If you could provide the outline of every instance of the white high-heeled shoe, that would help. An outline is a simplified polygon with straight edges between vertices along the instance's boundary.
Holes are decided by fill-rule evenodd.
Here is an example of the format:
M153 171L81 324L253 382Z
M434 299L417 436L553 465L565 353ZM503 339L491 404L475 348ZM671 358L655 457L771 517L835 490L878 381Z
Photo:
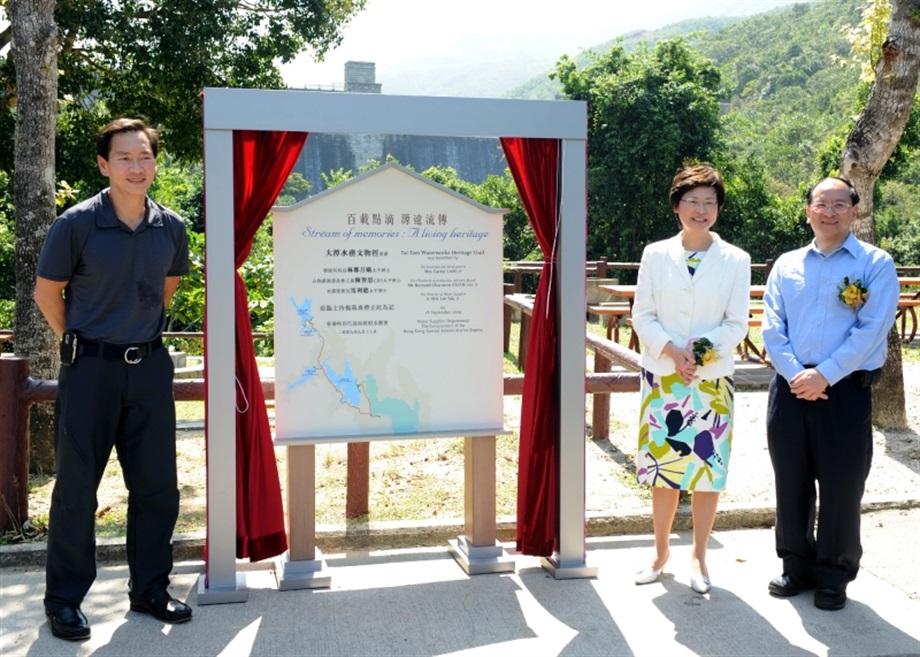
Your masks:
M663 569L655 569L649 566L637 572L635 576L635 582L638 586L655 582L658 578Z
M708 576L700 574L693 574L690 578L690 588L697 593L702 594L708 593L711 588L711 582Z
M648 584L657 581L667 562L667 558L659 569L655 569L651 566L647 566L636 573L635 578L635 583L638 585Z

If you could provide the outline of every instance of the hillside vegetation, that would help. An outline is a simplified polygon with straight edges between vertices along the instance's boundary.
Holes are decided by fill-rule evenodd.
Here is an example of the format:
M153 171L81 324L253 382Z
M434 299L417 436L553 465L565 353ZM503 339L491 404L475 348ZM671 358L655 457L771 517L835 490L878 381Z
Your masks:
M759 156L781 193L793 193L801 183L819 175L819 152L828 139L844 133L858 108L859 83L857 69L836 63L848 56L850 47L843 31L844 26L859 23L858 0L825 0L818 3L797 5L746 18L704 18L685 21L653 31L636 32L592 48L590 52L603 53L617 44L632 53L641 42L651 46L665 39L681 36L699 53L712 60L721 72L724 134L728 147ZM563 97L561 83L548 72L507 93L512 98L554 99ZM573 58L580 66L587 65L588 55L583 53Z
M628 52L634 51L640 43L654 44L664 39L700 33L714 34L725 28L742 20L744 17L709 17L684 20L655 30L640 30L626 34L588 49L589 53L603 53L619 43ZM550 71L547 71L505 93L504 97L521 99L550 100L563 98L562 86L557 79L550 78ZM580 53L572 58L580 65L585 65L588 60L588 53Z
M850 47L845 28L859 24L861 0L824 0L814 3L798 4L745 18L688 20L659 30L631 34L569 57L581 68L617 46L629 53L678 36L717 67L721 78L718 96L721 108L720 151L762 169L769 191L782 203L798 203L807 185L824 175L836 173L842 144L869 90L860 82L858 67L849 64ZM877 190L875 215L880 243L892 252L899 264L920 265L920 102L915 102L914 114L897 150L880 178ZM548 72L509 92L508 97L546 99L565 98L557 70Z
M714 61L722 73L723 97L729 109L724 121L726 138L730 146L759 156L782 192L791 193L803 182L822 175L821 152L829 140L845 136L860 105L859 71L854 67L840 64L849 56L850 46L844 32L845 25L856 25L860 19L857 0L827 0L813 5L796 5L782 11L751 17L716 33L695 39L694 47ZM839 156L838 152L826 154L833 159Z

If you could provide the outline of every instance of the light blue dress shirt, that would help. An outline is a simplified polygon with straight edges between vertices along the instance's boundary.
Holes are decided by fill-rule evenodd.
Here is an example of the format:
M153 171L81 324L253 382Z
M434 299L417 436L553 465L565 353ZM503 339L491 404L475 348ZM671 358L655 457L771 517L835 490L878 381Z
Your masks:
M829 255L822 254L813 243L808 246L782 255L776 262L768 278L764 299L763 341L771 361L779 374L789 381L808 365L815 365L831 386L856 370L873 370L881 367L887 355L887 335L895 319L900 289L893 260L885 251L858 240L851 232L842 246ZM845 277L851 282L859 280L869 292L867 300L855 312L837 297Z

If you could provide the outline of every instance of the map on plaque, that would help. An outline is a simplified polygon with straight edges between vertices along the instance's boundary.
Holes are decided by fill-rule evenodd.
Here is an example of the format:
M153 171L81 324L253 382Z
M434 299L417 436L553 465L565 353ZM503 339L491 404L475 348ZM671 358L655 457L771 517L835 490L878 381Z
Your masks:
M311 442L457 432L449 435L503 430L502 277L502 224L505 211L486 207L392 162L290 207L274 207L275 307L275 428L277 441Z

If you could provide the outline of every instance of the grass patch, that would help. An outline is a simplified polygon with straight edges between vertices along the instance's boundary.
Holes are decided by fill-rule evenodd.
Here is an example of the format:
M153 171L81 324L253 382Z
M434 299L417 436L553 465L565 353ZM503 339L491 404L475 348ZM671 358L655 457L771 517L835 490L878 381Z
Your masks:
M370 447L369 515L361 520L382 521L425 519L462 519L464 515L464 438L373 442ZM179 431L177 438L177 470L180 489L180 515L175 530L177 534L200 532L206 527L206 476L204 443L202 431ZM347 443L318 445L316 457L316 523L326 525L345 525L345 507L347 492ZM99 487L96 532L98 537L118 537L126 534L127 494L122 478L120 466L113 451ZM518 434L496 437L496 507L498 515L514 515L516 511ZM30 506L31 524L43 530L28 536L10 535L0 538L1 543L17 543L26 540L44 540L54 478L45 475L30 477ZM286 502L286 448L276 448L275 452L282 488L282 499Z
M176 418L178 422L203 421L205 416L204 405L204 401L178 401L175 403L176 409Z
M606 318L599 322L595 321L587 321L587 331L595 336L606 339ZM623 346L628 346L632 335L632 328L624 323L621 323L619 330L619 343ZM614 338L611 335L611 340Z
M514 375L521 374L522 372L518 357L520 342L520 322L512 322L509 333L509 346L508 351L504 353L503 373L506 375Z
M446 439L385 441L371 443L368 507L369 515L357 521L392 521L416 519L455 519L464 518L464 438L444 438ZM318 445L316 481L316 511L318 524L340 525L344 524L347 474L347 445ZM518 436L514 434L496 437L496 509L498 515L512 515L516 512Z

